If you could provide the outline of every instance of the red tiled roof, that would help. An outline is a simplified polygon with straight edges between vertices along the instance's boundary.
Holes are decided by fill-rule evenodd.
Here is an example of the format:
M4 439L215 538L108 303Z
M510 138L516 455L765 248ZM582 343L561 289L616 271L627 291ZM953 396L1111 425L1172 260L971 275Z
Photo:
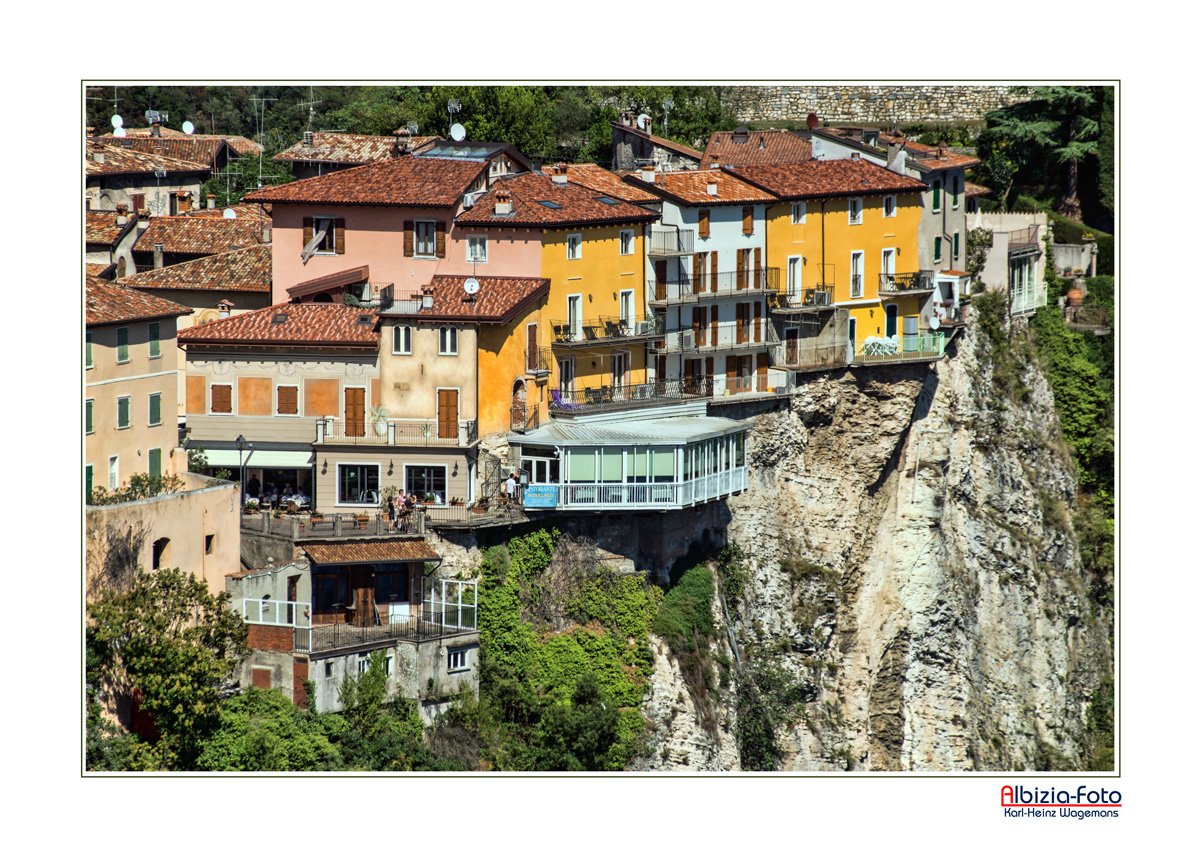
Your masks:
M481 323L507 324L517 317L519 313L549 291L551 280L544 278L501 277L476 276L480 287L471 302L462 286L469 277L465 275L438 275L433 277L429 286L433 294L433 307L408 314L385 311L384 315L395 315L431 321L448 320Z
M114 211L98 211L90 210L85 213L85 241L89 244L99 244L109 246L116 244L126 229L130 228L131 222L136 222L136 217L128 217L125 224L117 224L118 213Z
M408 156L402 156L254 191L245 195L242 201L308 203L453 207L467 189L489 167L485 162Z
M161 138L221 139L225 141L239 156L249 154L257 154L263 147L259 144L243 136L235 135L205 134L196 134L188 135L182 131L165 127L160 127ZM152 128L134 128L124 127L127 137L152 137ZM118 139L107 133L104 138Z
M847 158L821 161L816 160L798 164L758 165L723 168L752 183L768 190L783 199L798 199L853 196L892 193L912 193L924 190L927 186L919 180L898 174L864 160Z
M98 325L192 314L192 309L161 298L153 296L90 275L85 277L86 312L85 325Z
M157 155L110 145L104 145L88 142L85 160L85 170L87 176L147 173L152 174L159 169L169 172L206 172L209 168L203 164L184 160L166 155ZM103 152L104 163L95 162L94 154L98 152Z
M149 225L136 241L133 248L137 252L152 252L155 243L162 242L164 252L203 255L209 255L225 251L258 246L261 242L264 223L258 220L229 219L205 217L194 217L186 214L151 218Z
M800 163L813 159L812 142L788 130L766 130L747 133L745 142L735 142L734 137L737 132L715 132L710 137L701 162L701 168L712 167L716 160L722 166L793 163Z
M944 159L938 156L939 147L918 143L903 137L881 134L879 136L880 145L886 147L889 143L904 142L907 154L906 165L925 172L961 167L966 168L980 165L981 161L977 157L952 152L948 149L944 149Z
M665 173L655 173L654 192L662 191L684 204L729 204L762 202L767 203L778 201L775 196L722 170L689 170ZM652 186L639 179L637 172L626 176L625 182L636 182L638 186L648 188ZM716 183L718 193L714 196L708 193L709 182Z
M270 224L272 220L271 214L265 206L253 203L245 204L239 204L229 207L235 211L237 220L255 220L261 223ZM222 218L225 208L197 208L184 213L187 217Z
M379 335L374 331L377 311L333 303L284 303L194 326L178 333L180 343L207 344L314 345L332 345L377 348ZM276 317L281 317L280 323L275 322Z
M223 252L193 260L131 275L118 281L122 285L142 289L222 290L254 292L270 292L272 279L271 246L262 244L247 248Z
M349 285L368 281L370 276L369 265L363 265L335 273L329 274L302 282L286 289L289 299L294 300L312 294L316 294Z
M963 277L970 276L970 273L966 271L962 271L951 269L945 269L939 273L959 277Z
M327 132L314 132L312 145L306 145L301 141L272 157L277 161L304 161L350 164L363 164L390 158L395 137ZM435 136L409 137L410 151L415 151L433 141L440 140Z
M964 186L965 196L969 198L974 197L987 195L991 193L991 189L987 187L969 182L964 182Z
M415 562L436 561L442 558L423 540L393 539L370 540L364 539L332 543L310 542L303 546L304 553L316 564L345 564L383 562Z
M596 164L583 163L566 165L569 182L597 191L602 194L635 203L648 202L657 202L659 197L623 182L621 176Z
M679 143L647 133L640 129L617 121L613 121L609 124L616 129L648 140L658 146L672 151L698 161L702 159L702 152Z
M112 263L85 263L85 274L91 277L98 277L112 266Z
M554 227L648 221L657 219L657 213L613 197L612 205L599 200L607 195L579 185L554 183L549 176L539 173L527 173L499 180L470 210L457 215L456 222L465 225L528 225ZM502 190L508 191L511 195L512 211L507 215L496 215L494 209L497 193ZM543 205L549 201L553 206Z
M141 153L153 153L155 149L160 149L164 155L174 158L204 165L208 169L212 168L218 154L225 143L221 137L179 136L158 137L130 135L118 138L107 135L97 139L107 145Z

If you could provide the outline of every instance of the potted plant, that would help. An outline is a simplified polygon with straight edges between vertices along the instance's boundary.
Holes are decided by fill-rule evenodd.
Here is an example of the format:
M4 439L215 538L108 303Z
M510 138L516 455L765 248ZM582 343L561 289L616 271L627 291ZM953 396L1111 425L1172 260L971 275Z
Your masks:
M323 512L315 510L310 511L310 519L315 522L318 521L323 521L324 517Z
M422 502L426 504L433 504L437 503L437 495L431 492L426 492L423 496Z
M369 517L365 512L357 512L354 517L355 520L359 529L366 529Z
M471 508L472 512L479 513L483 513L487 512L489 503L489 498L480 496L477 500L475 505Z
M282 518L284 513L282 509L275 509L273 512L273 517L277 519Z
M426 422L421 425L420 430L427 442L431 436L433 430L433 426L431 422Z
M257 501L251 500L246 500L243 507L243 512L249 514L254 514L259 511L259 507Z
M388 410L378 403L371 411L371 419L376 436L384 438L387 434L387 418L389 414Z
M464 500L460 497L452 497L450 503L453 506L460 506L464 505Z

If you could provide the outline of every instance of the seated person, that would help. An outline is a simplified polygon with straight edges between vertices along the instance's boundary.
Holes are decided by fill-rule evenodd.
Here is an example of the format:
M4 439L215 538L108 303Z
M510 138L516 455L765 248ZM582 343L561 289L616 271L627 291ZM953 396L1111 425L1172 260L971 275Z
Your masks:
M309 499L302 487L296 489L296 493L292 495L292 499L298 504L308 504Z

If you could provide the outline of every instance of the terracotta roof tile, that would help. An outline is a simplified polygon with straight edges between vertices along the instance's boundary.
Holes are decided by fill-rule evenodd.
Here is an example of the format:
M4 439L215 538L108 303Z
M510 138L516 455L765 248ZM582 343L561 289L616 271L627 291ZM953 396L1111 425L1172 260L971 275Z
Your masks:
M964 182L964 186L965 196L969 198L987 195L991 193L991 189L987 187L969 182Z
M767 203L778 201L775 196L722 170L689 170L666 173L656 173L653 187L674 197L685 204L729 204L762 202ZM651 187L639 179L635 173L626 178L626 182L637 182L640 187ZM709 182L716 183L718 193L714 196L708 193Z
M943 269L940 273L953 276L959 277L963 277L970 276L970 272L952 269Z
M122 285L142 289L224 290L270 293L272 278L271 245L259 245L248 248L223 252L193 260L131 275L118 281Z
M758 165L726 168L732 173L775 194L783 199L799 199L913 192L923 191L927 186L919 180L898 174L864 160L847 158L821 161L816 160L798 164Z
M378 336L375 331L376 311L333 303L284 303L202 324L180 331L179 343L205 344L230 343L272 345L334 345L378 348Z
M235 211L237 220L253 220L261 223L270 224L272 220L271 214L265 206L253 203L239 204L229 207ZM184 216L206 218L223 218L224 208L209 209L205 208L200 208L187 211Z
M162 242L164 252L205 255L231 250L257 246L261 243L264 223L256 220L231 219L179 215L151 218L149 225L136 241L133 248L137 252L152 252L155 243Z
M649 221L658 218L657 213L610 196L611 204L600 201L606 194L575 184L555 184L549 176L539 173L526 173L498 181L471 209L460 214L455 221L465 225L528 225L554 227L560 226ZM507 190L511 195L512 211L507 215L495 215L496 193Z
M146 154L153 153L156 148L162 150L162 154L174 158L204 165L207 169L213 168L217 156L224 144L222 137L177 136L155 137L136 135L130 135L127 131L127 136L120 138L106 135L97 139L107 145Z
M257 154L263 147L259 144L243 136L236 135L204 134L197 134L187 135L182 131L165 127L160 127L161 138L217 139L224 140L239 156L249 154ZM152 137L152 128L134 128L124 127L127 137ZM104 139L118 139L109 134L105 134Z
M793 163L801 163L812 159L813 155L811 141L787 130L748 131L745 142L735 142L734 137L737 132L715 132L710 137L701 162L702 168L712 167L715 160L722 166Z
M395 140L394 136L380 136L327 132L314 132L312 145L306 145L301 141L274 156L272 160L281 161L322 162L348 164L363 164L390 158L393 144ZM409 137L412 152L440 138L435 136Z
M210 169L203 164L184 160L166 155L157 155L111 145L104 145L88 142L85 160L86 176L148 173L153 174L158 168L170 172L206 172ZM103 164L94 160L94 153L103 153Z
M85 290L86 300L86 325L110 324L138 320L192 314L192 309L161 298L153 296L92 276L86 276Z
M98 277L111 267L112 267L112 263L85 263L85 274L91 277Z
M569 182L594 190L606 195L634 203L649 202L657 202L659 198L654 195L622 181L621 176L596 164L566 164Z
M468 322L506 324L518 315L520 311L548 293L551 280L544 278L501 277L476 277L480 285L474 301L464 300L467 296L463 286L468 276L436 275L429 285L434 298L432 308L420 310L406 316L422 320L448 320ZM385 312L384 315L402 315L395 312Z
M85 213L85 241L89 244L98 244L109 246L116 244L125 230L129 228L131 220L136 221L136 217L127 219L125 224L117 224L118 213L114 211L96 211L90 210Z
M454 207L467 189L488 167L485 162L408 156L402 156L254 191L242 197L244 202L276 202Z
M893 136L881 133L879 137L880 144L884 147L893 142L903 142L908 156L906 164L922 171L933 171L961 167L966 168L980 165L981 161L974 156L952 152L948 148L944 150L944 159L939 157L939 147L918 143L903 137Z
M436 561L441 558L425 540L395 539L375 540L365 539L332 543L310 542L304 545L303 550L314 563L321 564L344 564L382 562L415 562Z

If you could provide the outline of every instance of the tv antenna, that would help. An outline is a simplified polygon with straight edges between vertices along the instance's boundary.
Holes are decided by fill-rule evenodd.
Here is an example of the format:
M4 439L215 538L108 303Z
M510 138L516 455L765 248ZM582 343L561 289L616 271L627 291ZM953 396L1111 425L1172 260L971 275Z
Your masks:
M114 114L111 118L111 124L114 129L121 129L124 123L123 118L118 114Z
M673 99L667 98L661 103L664 111L664 136L666 136L668 131L669 113L675 106Z
M455 98L450 98L447 104L447 110L450 115L451 121L454 125L454 116L461 111L462 107L460 101Z
M474 277L470 277L464 282L463 287L467 297L464 299L468 302L474 302L476 293L480 290L480 283Z
M306 102L300 102L299 106L303 107L307 106L309 114L307 129L305 130L311 130L312 124L315 117L315 106L323 102L319 100L314 100L313 88L310 84L310 99Z
M122 127L115 127L113 133L114 137L122 138L127 136L126 130Z
M806 118L806 125L810 130L819 127L819 117L814 113L810 112Z
M260 141L264 139L263 128L265 121L265 106L267 102L277 101L277 98L262 96L252 96L251 100L254 107L258 136ZM262 188L262 160L265 147L260 143L258 174L258 187Z

